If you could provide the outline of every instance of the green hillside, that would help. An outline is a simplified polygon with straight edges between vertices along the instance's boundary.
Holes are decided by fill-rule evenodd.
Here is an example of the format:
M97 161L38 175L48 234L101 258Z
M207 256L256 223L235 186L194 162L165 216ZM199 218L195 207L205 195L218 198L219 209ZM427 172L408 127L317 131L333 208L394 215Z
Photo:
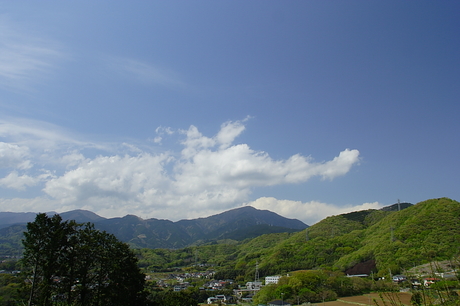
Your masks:
M407 269L430 261L448 259L458 255L460 244L460 203L446 198L425 201L401 211L390 215L366 229L361 248L342 257L335 265L339 269L347 268L358 262L368 259L374 259L381 274L385 274L389 268L394 273L398 273L403 269Z
M260 276L286 273L290 271L323 268L345 272L359 264L366 263L367 269L366 273L372 273L376 276L385 276L402 272L406 269L435 260L444 260L458 257L460 248L460 203L447 198L439 198L425 201L399 211L367 210L329 217L301 232L263 235L253 239L248 239L242 242L234 242L226 248L218 245L197 247L194 252L188 252L200 262L214 265L222 278L226 277L250 280L254 277L256 263L258 264ZM187 263L185 249L170 252L182 253L182 257Z

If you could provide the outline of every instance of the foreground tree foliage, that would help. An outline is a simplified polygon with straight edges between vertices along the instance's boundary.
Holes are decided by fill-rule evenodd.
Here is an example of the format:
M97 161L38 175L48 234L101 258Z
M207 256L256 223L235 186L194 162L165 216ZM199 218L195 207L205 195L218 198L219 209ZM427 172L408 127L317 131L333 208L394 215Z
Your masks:
M45 214L38 214L34 222L28 223L23 242L25 250L23 261L25 265L31 269L29 305L145 305L144 288L145 276L140 271L137 265L137 259L127 245L121 242L113 235L96 230L90 223L84 224L78 224L74 221L63 221L59 214L49 217Z

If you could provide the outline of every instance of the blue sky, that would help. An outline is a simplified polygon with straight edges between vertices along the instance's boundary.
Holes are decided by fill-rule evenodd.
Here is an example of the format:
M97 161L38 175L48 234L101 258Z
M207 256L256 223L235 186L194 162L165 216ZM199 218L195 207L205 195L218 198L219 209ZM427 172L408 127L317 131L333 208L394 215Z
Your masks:
M437 197L460 199L459 174L460 20L460 4L456 1L63 1L1 1L0 11L0 211L67 211L73 209L88 209L106 217L134 214L143 218L178 219L203 217L245 205L266 209L312 224L327 216L360 209L377 208L401 201L415 203Z

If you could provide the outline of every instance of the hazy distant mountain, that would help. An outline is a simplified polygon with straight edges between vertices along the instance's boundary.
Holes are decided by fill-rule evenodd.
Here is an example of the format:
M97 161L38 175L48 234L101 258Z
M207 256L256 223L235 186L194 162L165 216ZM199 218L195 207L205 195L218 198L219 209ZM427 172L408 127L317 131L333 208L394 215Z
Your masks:
M14 224L20 224L29 222L34 220L36 215L36 213L30 212L21 213L9 212L0 212L0 228L2 228L10 226Z
M90 211L84 210L72 210L74 211L65 212L60 214L63 220L74 220L78 223L85 223L89 222L94 223L103 220L107 219L105 218L100 216Z
M268 233L285 232L294 232L304 229L309 226L298 220L286 218L272 212L265 210L260 210L247 206L205 218L178 221L174 222L167 220L152 219L144 220L135 216L129 215L122 218L115 218L102 220L94 223L96 228L115 234L121 240L127 242L136 247L165 248L181 248L189 245L224 239L230 239L241 240Z
M33 212L20 213L12 212L0 212L0 228L4 228L16 224L24 224L34 221L37 213ZM74 211L65 212L60 214L63 220L74 220L79 223L93 222L91 223L106 219L90 211L84 210L72 210ZM52 215L56 214L56 212L47 212L46 215Z
M79 223L93 222L96 229L104 230L115 235L119 239L134 247L157 248L182 248L190 245L199 244L225 239L243 240L247 238L253 238L263 234L283 232L295 232L309 227L299 220L286 218L266 210L260 210L247 206L204 218L176 221L162 220L153 218L145 220L131 214L121 218L104 218L92 212L84 210L75 210L59 214L65 220L74 220ZM20 241L11 242L8 237L16 237L25 230L25 224L34 220L36 213L0 213L0 220L4 220L0 227L0 242L9 242L13 248L20 248ZM0 252L5 252L0 245Z

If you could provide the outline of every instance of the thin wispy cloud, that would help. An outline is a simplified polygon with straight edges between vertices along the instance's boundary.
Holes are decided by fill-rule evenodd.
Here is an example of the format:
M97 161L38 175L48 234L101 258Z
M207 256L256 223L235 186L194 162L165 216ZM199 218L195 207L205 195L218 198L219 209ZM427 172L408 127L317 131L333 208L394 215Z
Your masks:
M105 143L98 143L93 141L85 140L78 136L73 134L59 126L40 121L16 118L8 118L6 119L0 119L0 168L6 168L15 169L21 171L28 169L34 171L33 165L42 165L46 167L55 167L56 164L63 165L67 168L73 166L78 161L82 161L85 157L79 152L88 149L109 152L115 149L113 144Z
M29 33L17 30L14 26L15 25L4 18L0 22L0 84L3 88L16 91L31 91L30 87L48 76L57 66L57 62L67 57L55 41Z
M170 88L183 88L188 87L186 83L182 81L180 77L173 71L166 69L159 68L149 63L143 62L137 59L117 57L108 57L106 60L106 64L109 69L117 73L121 77L137 82L148 85L158 85Z
M181 137L182 150L178 153L168 150L155 154L144 151L134 144L122 143L120 147L128 148L128 153L101 152L95 157L84 156L83 152L88 143L81 141L69 141L71 136L55 134L45 131L30 132L24 129L10 137L21 137L23 146L4 142L0 144L2 155L11 157L5 159L10 170L0 180L0 187L21 190L42 184L42 194L30 196L31 198L48 196L59 207L87 208L107 216L118 216L130 213L144 216L168 218L173 220L201 216L207 213L211 214L242 205L249 200L254 188L284 184L303 183L315 176L330 179L344 175L359 162L359 151L346 149L339 153L332 161L316 162L311 158L296 154L284 160L274 160L267 152L255 151L247 144L234 144L235 140L245 129L244 121L226 121L214 136L209 137L204 135L194 126L176 133L170 128L158 128L157 133L167 137ZM48 156L45 160L37 148L28 147L27 137L31 138L31 144L37 146L37 138L41 137L54 139L54 146L60 148L53 151L47 151ZM11 129L0 126L0 135L4 135ZM52 163L51 158L60 162Z

